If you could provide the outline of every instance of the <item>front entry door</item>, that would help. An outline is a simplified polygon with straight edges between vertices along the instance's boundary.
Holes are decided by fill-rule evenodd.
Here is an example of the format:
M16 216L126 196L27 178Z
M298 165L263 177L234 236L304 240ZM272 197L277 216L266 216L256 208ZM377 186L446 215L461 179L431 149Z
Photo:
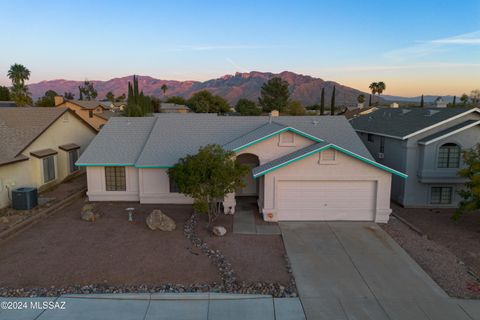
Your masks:
M258 184L256 179L254 179L251 170L253 168L257 166L254 164L248 164L248 163L244 165L246 165L250 167L250 171L249 172L243 179L243 181L245 185L245 187L240 189L237 193L237 196L254 196L258 195Z

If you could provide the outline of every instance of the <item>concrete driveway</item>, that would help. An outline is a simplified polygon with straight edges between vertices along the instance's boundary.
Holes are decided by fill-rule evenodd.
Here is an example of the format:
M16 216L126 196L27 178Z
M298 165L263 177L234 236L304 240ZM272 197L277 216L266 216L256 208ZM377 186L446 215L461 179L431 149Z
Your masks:
M409 257L407 253L376 224L365 222L282 222L280 225L285 245L292 267L300 297L307 319L350 320L354 319L435 320L449 319L464 320L480 319L480 301L465 301L452 299Z

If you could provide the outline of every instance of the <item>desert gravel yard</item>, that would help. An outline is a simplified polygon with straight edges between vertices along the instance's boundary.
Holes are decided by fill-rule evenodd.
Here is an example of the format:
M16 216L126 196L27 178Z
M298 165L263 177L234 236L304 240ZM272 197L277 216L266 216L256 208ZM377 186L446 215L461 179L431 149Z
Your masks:
M80 220L80 211L86 199L77 199L74 203L35 225L12 239L0 244L0 293L7 288L66 288L72 286L100 285L105 286L159 286L166 283L189 285L196 283L217 283L221 281L218 272L209 259L183 235L183 225L193 211L190 205L140 205L136 203L96 203L96 211L101 214L101 218L93 223ZM240 235L232 234L232 216L222 215L216 223L227 227L228 234L220 239L207 232L204 218L200 220L196 229L198 235L214 250L219 249L232 265L239 281L255 282L259 281L281 283L287 285L291 278L286 266L285 253L281 236L277 235ZM144 220L153 209L160 209L176 221L177 227L174 232L150 231ZM128 222L125 207L136 207L135 222Z
M406 220L420 230L426 236L421 236L393 216L388 224L381 227L395 239L450 296L462 298L475 298L480 299L480 282L478 278L480 274L480 213L471 213L464 216L457 222L450 220L455 209L418 209L404 208L392 203L392 208L395 214Z

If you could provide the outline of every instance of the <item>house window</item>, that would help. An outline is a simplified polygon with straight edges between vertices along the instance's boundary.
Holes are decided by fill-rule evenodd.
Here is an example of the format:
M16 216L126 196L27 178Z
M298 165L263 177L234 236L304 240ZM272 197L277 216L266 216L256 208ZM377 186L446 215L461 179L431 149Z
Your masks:
M459 168L461 151L459 146L455 144L451 143L448 143L443 145L439 148L438 159L438 168Z
M78 149L76 149L68 152L69 164L69 172L72 173L78 170L78 168L75 164L78 159Z
M89 110L89 117L92 118L93 116L93 111L91 110Z
M452 202L452 187L432 187L431 190L431 199L430 203L433 204L451 204Z
M55 179L55 160L53 155L52 155L42 159L43 163L43 177L44 183L46 183Z
M369 142L374 142L374 135L372 134L368 134L367 139Z
M170 177L169 180L169 192L172 193L179 193L179 190L177 185L174 180Z
M280 146L293 146L295 141L294 142L295 136L294 138L294 133L289 131L286 131L280 134Z
M117 166L113 167L105 167L106 190L107 191L126 191L126 180L125 167L122 167Z
M380 136L380 148L379 152L382 153L384 153L385 149L385 138L384 136Z

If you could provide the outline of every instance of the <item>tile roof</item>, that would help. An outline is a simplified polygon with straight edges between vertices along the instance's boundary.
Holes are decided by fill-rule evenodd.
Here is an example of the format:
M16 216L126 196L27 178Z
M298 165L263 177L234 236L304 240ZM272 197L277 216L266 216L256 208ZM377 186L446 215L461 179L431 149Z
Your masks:
M98 107L99 106L103 107L105 109L109 109L109 106L104 105L102 102L93 100L65 100L65 102L70 102L75 104L85 109L94 109Z
M0 165L29 158L19 154L29 145L55 121L64 113L69 110L66 108L35 108L16 107L12 108L0 108Z
M161 111L162 109L175 110L190 110L190 108L184 105L181 105L173 103L163 103L162 101L161 106Z
M466 112L472 112L479 109L451 108L403 108L389 109L383 108L362 116L354 118L350 122L355 130L399 138L403 139L409 135L453 117L458 116Z
M283 131L288 128L286 125L275 122L269 122L245 134L231 141L223 146L226 150L236 150L245 146L253 142Z
M120 112L115 112L108 110L106 110L100 113L94 113L94 117L95 116L99 117L105 120L109 120L111 117L115 117L122 116Z
M431 141L454 132L462 129L477 125L480 125L480 120L477 120L472 119L465 121L454 126L450 127L446 129L418 140L418 143L422 144L426 144Z
M231 148L247 141L251 141L253 131L255 137L260 137L259 132L268 133L277 128L291 127L313 137L331 142L366 158L374 160L347 120L340 116L284 116L278 117L269 125L270 120L268 116L249 117L239 116L218 116L214 114L202 114L188 113L184 114L163 113L150 117L140 118L112 117L78 160L78 165L105 165L123 164L134 165L138 167L171 167L182 157L188 154L195 154L199 148L208 144L217 144Z
M255 178L261 175L265 172L292 162L309 155L318 151L330 145L330 143L323 141L306 147L281 157L252 169L252 173Z

